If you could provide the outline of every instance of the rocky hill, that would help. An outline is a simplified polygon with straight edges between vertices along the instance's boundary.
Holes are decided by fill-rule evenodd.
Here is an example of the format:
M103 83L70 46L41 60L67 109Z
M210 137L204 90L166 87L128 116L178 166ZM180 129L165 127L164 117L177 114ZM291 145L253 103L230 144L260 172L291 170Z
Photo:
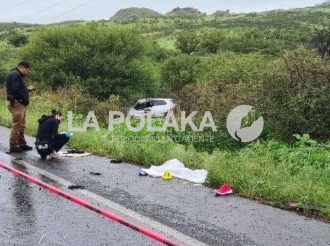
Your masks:
M173 17L189 17L205 15L207 14L203 13L197 9L195 9L190 7L182 8L178 7L165 14L166 16Z
M226 11L220 10L217 11L212 14L212 15L217 17L221 16L225 16L230 14L230 10L227 9Z
M116 12L115 15L110 18L110 20L118 21L123 20L127 20L145 18L151 18L162 17L163 15L153 10L146 8L137 8L134 7L130 8L122 9Z

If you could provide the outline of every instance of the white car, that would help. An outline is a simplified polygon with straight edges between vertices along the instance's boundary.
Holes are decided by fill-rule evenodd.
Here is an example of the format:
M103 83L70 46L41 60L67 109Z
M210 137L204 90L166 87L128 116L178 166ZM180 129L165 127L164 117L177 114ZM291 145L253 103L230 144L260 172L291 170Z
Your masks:
M150 113L152 117L163 117L167 114L166 113L174 109L176 105L173 99L167 98L148 98L144 99L139 99L134 106L129 109L128 113L132 115L132 117L136 118L138 117L145 116Z

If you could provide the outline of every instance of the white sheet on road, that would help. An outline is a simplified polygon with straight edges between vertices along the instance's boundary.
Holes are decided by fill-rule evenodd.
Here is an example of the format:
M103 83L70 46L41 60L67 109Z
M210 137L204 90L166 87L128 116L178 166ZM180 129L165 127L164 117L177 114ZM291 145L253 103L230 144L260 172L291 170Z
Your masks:
M58 152L58 155L61 157L76 157L74 158L81 157L85 157L93 154L91 153L80 153L82 154L74 153Z
M141 170L147 173L151 176L158 177L162 177L165 171L170 171L171 175L178 178L190 181L196 183L204 183L206 180L208 173L208 171L203 169L201 170L192 170L185 167L183 163L176 159L172 159L164 163L163 165L159 166L151 166L151 168L147 169L143 169Z

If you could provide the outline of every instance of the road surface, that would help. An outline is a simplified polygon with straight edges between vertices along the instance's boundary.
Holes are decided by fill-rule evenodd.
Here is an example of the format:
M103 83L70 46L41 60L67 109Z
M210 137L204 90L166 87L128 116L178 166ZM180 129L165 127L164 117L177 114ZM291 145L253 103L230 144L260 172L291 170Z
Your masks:
M182 245L226 245L230 246L249 245L296 245L302 246L306 245L321 246L330 245L330 225L323 222L303 217L294 213L263 205L253 201L235 196L219 197L214 196L213 189L177 179L166 181L155 178L138 176L140 167L129 164L112 164L109 159L96 156L90 156L82 158L63 158L59 160L40 160L35 150L21 154L9 155L5 154L8 148L9 129L0 126L0 161L18 169L102 208L114 213L136 224L157 232ZM17 177L0 168L0 245L80 245L160 245L160 244L128 228L113 222L91 211L85 209ZM68 184L84 185L85 189L72 191L67 189ZM19 157L24 160L24 165L15 164L12 160ZM34 138L27 136L28 143L33 146ZM100 176L91 175L90 172L100 172Z

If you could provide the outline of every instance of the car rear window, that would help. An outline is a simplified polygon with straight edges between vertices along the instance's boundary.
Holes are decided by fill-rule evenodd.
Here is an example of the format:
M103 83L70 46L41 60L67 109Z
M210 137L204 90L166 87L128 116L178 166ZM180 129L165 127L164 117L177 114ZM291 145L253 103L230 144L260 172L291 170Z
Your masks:
M167 105L166 101L162 100L155 100L154 102L154 106L156 106Z

